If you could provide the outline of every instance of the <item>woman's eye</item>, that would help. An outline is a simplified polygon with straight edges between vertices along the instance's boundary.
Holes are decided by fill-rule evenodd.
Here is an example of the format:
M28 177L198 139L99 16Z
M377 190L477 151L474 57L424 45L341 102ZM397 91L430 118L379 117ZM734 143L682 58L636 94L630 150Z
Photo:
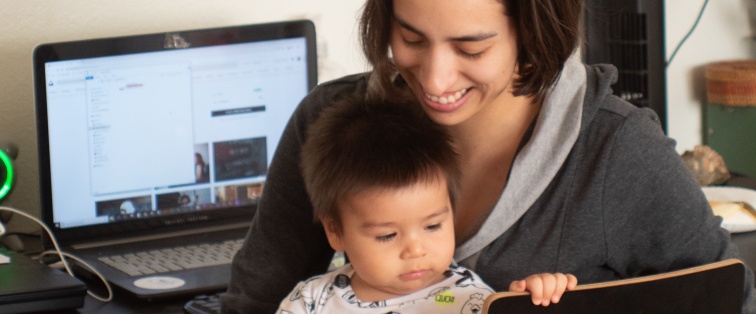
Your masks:
M483 51L475 53L469 53L465 51L460 50L459 53L464 57L473 60L480 58L483 53Z
M441 225L442 226L439 222L439 224L430 225L425 228L427 229L425 230L434 231L441 229Z
M397 233L394 233L390 234L381 236L377 236L376 239L377 240L380 242L387 242L395 238L396 234Z
M405 46L410 47L418 47L422 45L423 44L423 40L408 40L404 38L402 38L402 40Z

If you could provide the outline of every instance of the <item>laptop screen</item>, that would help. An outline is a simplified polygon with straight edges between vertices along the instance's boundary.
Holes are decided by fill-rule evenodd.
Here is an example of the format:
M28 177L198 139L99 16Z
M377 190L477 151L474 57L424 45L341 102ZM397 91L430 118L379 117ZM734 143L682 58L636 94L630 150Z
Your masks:
M188 226L244 217L251 218L264 185L267 169L286 123L300 101L316 83L314 29L309 21L294 21L172 33L101 39L39 45L35 50L34 59L43 219L59 237L130 232Z

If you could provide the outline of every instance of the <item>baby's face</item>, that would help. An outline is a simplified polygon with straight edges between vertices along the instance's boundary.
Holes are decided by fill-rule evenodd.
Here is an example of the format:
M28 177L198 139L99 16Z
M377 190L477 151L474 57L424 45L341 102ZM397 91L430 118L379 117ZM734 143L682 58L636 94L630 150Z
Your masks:
M366 302L387 299L411 293L445 279L444 273L452 261L454 250L454 236L453 213L445 181L436 181L430 182L421 182L405 188L382 190L371 190L352 196L341 203L340 210L342 221L342 230L341 235L328 231L329 240L336 250L345 251L355 271L351 282L357 297Z

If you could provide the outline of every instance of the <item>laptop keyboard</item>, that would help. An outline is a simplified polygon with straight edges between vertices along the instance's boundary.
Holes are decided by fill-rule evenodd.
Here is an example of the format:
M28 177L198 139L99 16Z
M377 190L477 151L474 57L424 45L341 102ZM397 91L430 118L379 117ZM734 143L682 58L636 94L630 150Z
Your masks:
M170 272L203 267L223 265L230 264L234 255L240 248L244 239L238 239L215 243L209 243L137 252L128 254L108 256L97 258L102 262L131 276L136 276Z

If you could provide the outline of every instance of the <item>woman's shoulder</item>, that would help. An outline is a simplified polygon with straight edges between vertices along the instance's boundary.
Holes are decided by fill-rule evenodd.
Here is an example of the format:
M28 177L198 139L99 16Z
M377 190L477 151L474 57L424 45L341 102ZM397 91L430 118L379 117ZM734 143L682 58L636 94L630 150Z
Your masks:
M341 98L357 94L364 95L367 90L367 80L370 73L358 73L325 82L319 84L303 98L297 110L297 116L306 117L306 121L315 116L326 107L334 103Z
M607 64L587 65L587 88L583 111L583 121L584 128L593 128L595 132L597 128L607 131L611 130L616 131L629 128L654 132L662 126L658 116L652 109L639 107L613 94L611 86L617 82L617 68Z
M615 132L621 132L638 135L644 134L647 136L662 136L664 133L661 122L657 114L649 108L639 107L628 102L616 96L612 95L598 105L598 110L591 124L594 131L599 130Z
M339 86L345 85L348 86L352 86L355 84L366 83L369 76L371 72L364 72L358 73L351 74L334 79L324 82L319 83L317 87L319 88Z
M306 99L332 101L346 95L351 95L356 93L363 94L366 92L369 73L358 73L349 75L336 79L321 83L314 88L305 98Z

